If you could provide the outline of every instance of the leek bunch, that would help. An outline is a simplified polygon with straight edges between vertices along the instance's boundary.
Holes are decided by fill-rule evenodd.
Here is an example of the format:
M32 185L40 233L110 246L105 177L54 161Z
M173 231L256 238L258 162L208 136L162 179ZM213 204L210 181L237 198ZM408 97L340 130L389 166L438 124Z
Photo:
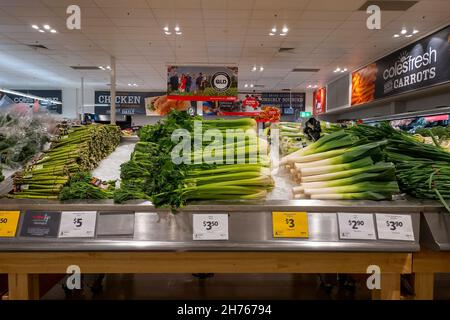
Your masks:
M383 149L387 145L387 140L369 142L343 130L341 130L325 136L313 144L282 159L281 164L289 168L295 180L299 182L299 186L293 188L294 197L298 199L314 199L333 200L348 199L371 200L390 200L393 194L400 192L396 181L395 168L392 163L383 162Z
M207 120L190 116L185 112L172 111L166 119L155 124L143 127L139 134L141 141L137 144L129 162L125 163L121 166L121 188L116 190L114 198L117 203L133 199L150 199L156 207L168 206L174 209L182 207L189 201L198 200L230 200L263 199L273 186L273 182L268 168L269 160L267 153L263 152L267 150L267 142L255 136L255 139L238 139L231 142L227 139L227 130L233 129L248 130L253 130L256 136L256 122L252 119L242 118L234 120L225 120L221 119ZM171 139L172 132L177 129L186 129L192 133L194 129L194 121L201 121L203 133L210 129L219 130L223 136L223 141L204 142L196 148L193 146L190 153L182 156L192 161L176 164L170 156L175 144ZM204 157L205 151L217 142L216 152L221 152L216 159L226 160L229 152L234 160L232 164L211 162ZM235 163L237 159L243 159L244 163Z

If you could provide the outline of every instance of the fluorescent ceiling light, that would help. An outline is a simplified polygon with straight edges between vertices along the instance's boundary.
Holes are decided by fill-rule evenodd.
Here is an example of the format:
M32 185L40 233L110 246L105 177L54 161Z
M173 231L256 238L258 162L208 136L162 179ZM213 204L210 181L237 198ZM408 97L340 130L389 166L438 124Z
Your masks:
M42 33L45 33L45 31L41 29L37 30Z
M405 35L406 38L412 37L412 34L408 34L410 35Z
M63 103L61 102L52 100L36 96L27 94L20 92L12 90L1 88L0 87L0 92L2 92L12 94L19 96L46 102L53 104L57 104L61 105Z
M401 35L402 33L403 35L407 33L406 27L405 29L404 27L401 31Z
M285 26L286 27L283 27L282 31L283 33L287 33L289 29Z
M394 34L393 37L396 38L400 37L400 35L398 34Z
M270 36L274 36L275 34L271 32L272 33L269 33Z
M52 28L47 24L43 26L44 29L49 30Z
M177 32L181 31L180 30L179 26L177 26L173 29Z
M253 88L255 86L252 84L250 84L250 87Z
M248 86L248 84L245 84L244 87L247 88Z
M260 72L264 71L264 67L262 66L261 65L259 70Z
M167 25L165 28L164 26L164 31L169 31L169 27Z
M257 67L255 66L253 66L252 71L253 72L257 70Z
M40 27L36 25L32 25L32 28L38 30L39 28Z
M285 33L280 33L280 36L285 36L287 34Z
M166 31L165 34L167 35L171 35L173 33L169 32Z
M271 31L274 33L278 32L277 31L276 27L273 27Z
M176 32L177 35L182 35L182 32Z
M106 69L111 70L111 68L108 64L108 66L106 66Z
M414 29L412 33L413 34L417 34L419 31L416 29Z
M58 32L54 29L53 29L49 32L53 33L57 33Z
M312 85L308 85L307 89L308 88L312 88Z

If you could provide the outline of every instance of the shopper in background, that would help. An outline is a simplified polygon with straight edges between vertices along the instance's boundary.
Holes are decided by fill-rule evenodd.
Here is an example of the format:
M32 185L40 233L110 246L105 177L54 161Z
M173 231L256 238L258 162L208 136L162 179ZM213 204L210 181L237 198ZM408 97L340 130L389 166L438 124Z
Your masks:
M181 92L185 92L186 88L186 86L187 78L185 74L182 74L180 81L179 91Z
M179 86L179 79L177 74L176 71L173 71L169 81L170 85L170 90L173 91L177 91Z
M189 93L191 88L192 82L192 78L189 73L186 76L186 92L188 92Z
M203 75L200 71L198 78L197 76L196 81L197 90L199 91L203 91L202 87L203 79Z

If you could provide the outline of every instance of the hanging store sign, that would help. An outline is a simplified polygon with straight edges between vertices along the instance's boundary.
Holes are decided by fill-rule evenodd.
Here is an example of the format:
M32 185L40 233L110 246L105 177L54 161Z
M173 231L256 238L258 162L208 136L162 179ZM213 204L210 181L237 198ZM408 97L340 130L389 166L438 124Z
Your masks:
M20 215L20 211L0 211L0 237L15 237L19 219Z
M287 108L299 109L304 112L305 108L305 92L263 92L261 96L261 106L275 106L282 109Z
M186 111L194 115L197 108L192 107L192 106L190 101L181 101L169 100L164 92L116 92L116 115L136 115L159 116L165 116L172 110ZM95 114L108 115L111 113L111 97L109 91L95 91Z
M10 103L19 104L24 104L37 109L36 111L46 111L46 112L62 114L62 104L55 104L50 101L62 102L62 90L39 90L17 89L12 90L15 91L31 96L42 98L42 100L40 100L29 97L17 95L10 93L6 93L0 94L0 100L4 94L9 99Z
M352 86L351 105L357 105L407 92L432 86L450 81L450 25L443 29L410 45L399 50L371 64L352 73Z
M314 116L316 116L326 112L326 89L327 88L323 87L313 92L313 112Z
M169 99L176 100L199 101L236 101L238 92L238 67L221 67L199 66L168 66L167 94Z

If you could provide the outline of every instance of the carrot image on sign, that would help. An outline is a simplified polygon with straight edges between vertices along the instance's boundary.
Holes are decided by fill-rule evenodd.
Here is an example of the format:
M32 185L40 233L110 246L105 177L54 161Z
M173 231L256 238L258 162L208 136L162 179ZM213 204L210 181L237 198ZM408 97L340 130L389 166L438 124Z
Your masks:
M352 74L352 98L351 105L356 105L365 103L370 102L374 100L375 88L375 83L376 79L377 69L376 63L373 63L353 73Z

